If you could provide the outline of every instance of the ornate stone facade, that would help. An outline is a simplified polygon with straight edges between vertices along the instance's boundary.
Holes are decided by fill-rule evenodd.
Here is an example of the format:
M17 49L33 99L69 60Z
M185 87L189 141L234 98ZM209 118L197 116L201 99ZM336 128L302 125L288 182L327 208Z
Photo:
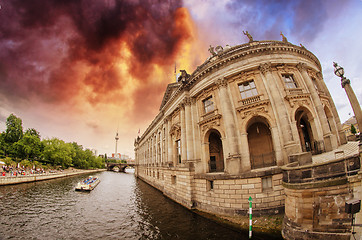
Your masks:
M210 48L211 56L191 74L184 72L177 82L168 85L158 114L142 136L135 141L136 164L136 175L157 188L172 199L187 207L220 214L245 214L249 206L248 199L251 195L253 199L255 213L262 211L274 212L284 208L284 195L281 166L287 164L290 155L309 151L314 154L335 149L346 141L336 109L322 76L320 63L314 55L303 47L293 45L285 41L251 41L246 44L224 48L220 47Z

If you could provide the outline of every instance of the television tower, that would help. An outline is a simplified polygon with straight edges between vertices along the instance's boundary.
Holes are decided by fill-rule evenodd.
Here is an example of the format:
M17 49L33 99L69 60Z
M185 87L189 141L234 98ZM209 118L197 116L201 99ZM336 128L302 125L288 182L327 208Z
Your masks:
M115 147L115 156L117 159L117 143L119 139L118 133L118 129L115 137L116 142Z

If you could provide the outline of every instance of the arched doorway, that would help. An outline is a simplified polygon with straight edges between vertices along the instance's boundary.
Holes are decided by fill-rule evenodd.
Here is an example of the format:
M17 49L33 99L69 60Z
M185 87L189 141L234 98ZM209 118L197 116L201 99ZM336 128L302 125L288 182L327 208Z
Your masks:
M250 154L251 168L253 169L272 166L276 165L275 155L274 153L271 133L268 126L262 122L254 122L249 126L247 131L248 135L248 139L249 149Z
M311 152L315 150L316 147L317 149L316 143L314 140L312 129L310 123L310 116L308 116L307 112L303 110L300 110L296 112L296 122L299 135L301 144L302 151L305 152Z
M209 171L212 172L223 172L224 170L224 161L222 144L221 137L218 131L214 130L213 129L210 133L209 138L209 158L210 156L209 163Z

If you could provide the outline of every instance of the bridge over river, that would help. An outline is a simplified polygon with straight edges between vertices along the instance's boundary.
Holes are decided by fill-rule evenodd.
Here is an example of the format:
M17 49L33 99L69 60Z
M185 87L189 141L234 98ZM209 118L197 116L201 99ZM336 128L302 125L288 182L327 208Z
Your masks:
M112 170L116 167L118 167L120 172L124 172L127 167L131 167L134 168L135 166L135 164L133 163L106 163L107 170L110 171L114 171Z

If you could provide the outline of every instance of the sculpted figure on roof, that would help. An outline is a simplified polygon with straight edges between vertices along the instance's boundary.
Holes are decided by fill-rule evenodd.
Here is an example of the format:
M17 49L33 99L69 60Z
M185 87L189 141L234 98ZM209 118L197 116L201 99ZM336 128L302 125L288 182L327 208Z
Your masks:
M247 32L249 31L244 32L243 30L243 34L247 36L249 40L249 44L251 42L253 42L253 37L251 36L252 35Z

